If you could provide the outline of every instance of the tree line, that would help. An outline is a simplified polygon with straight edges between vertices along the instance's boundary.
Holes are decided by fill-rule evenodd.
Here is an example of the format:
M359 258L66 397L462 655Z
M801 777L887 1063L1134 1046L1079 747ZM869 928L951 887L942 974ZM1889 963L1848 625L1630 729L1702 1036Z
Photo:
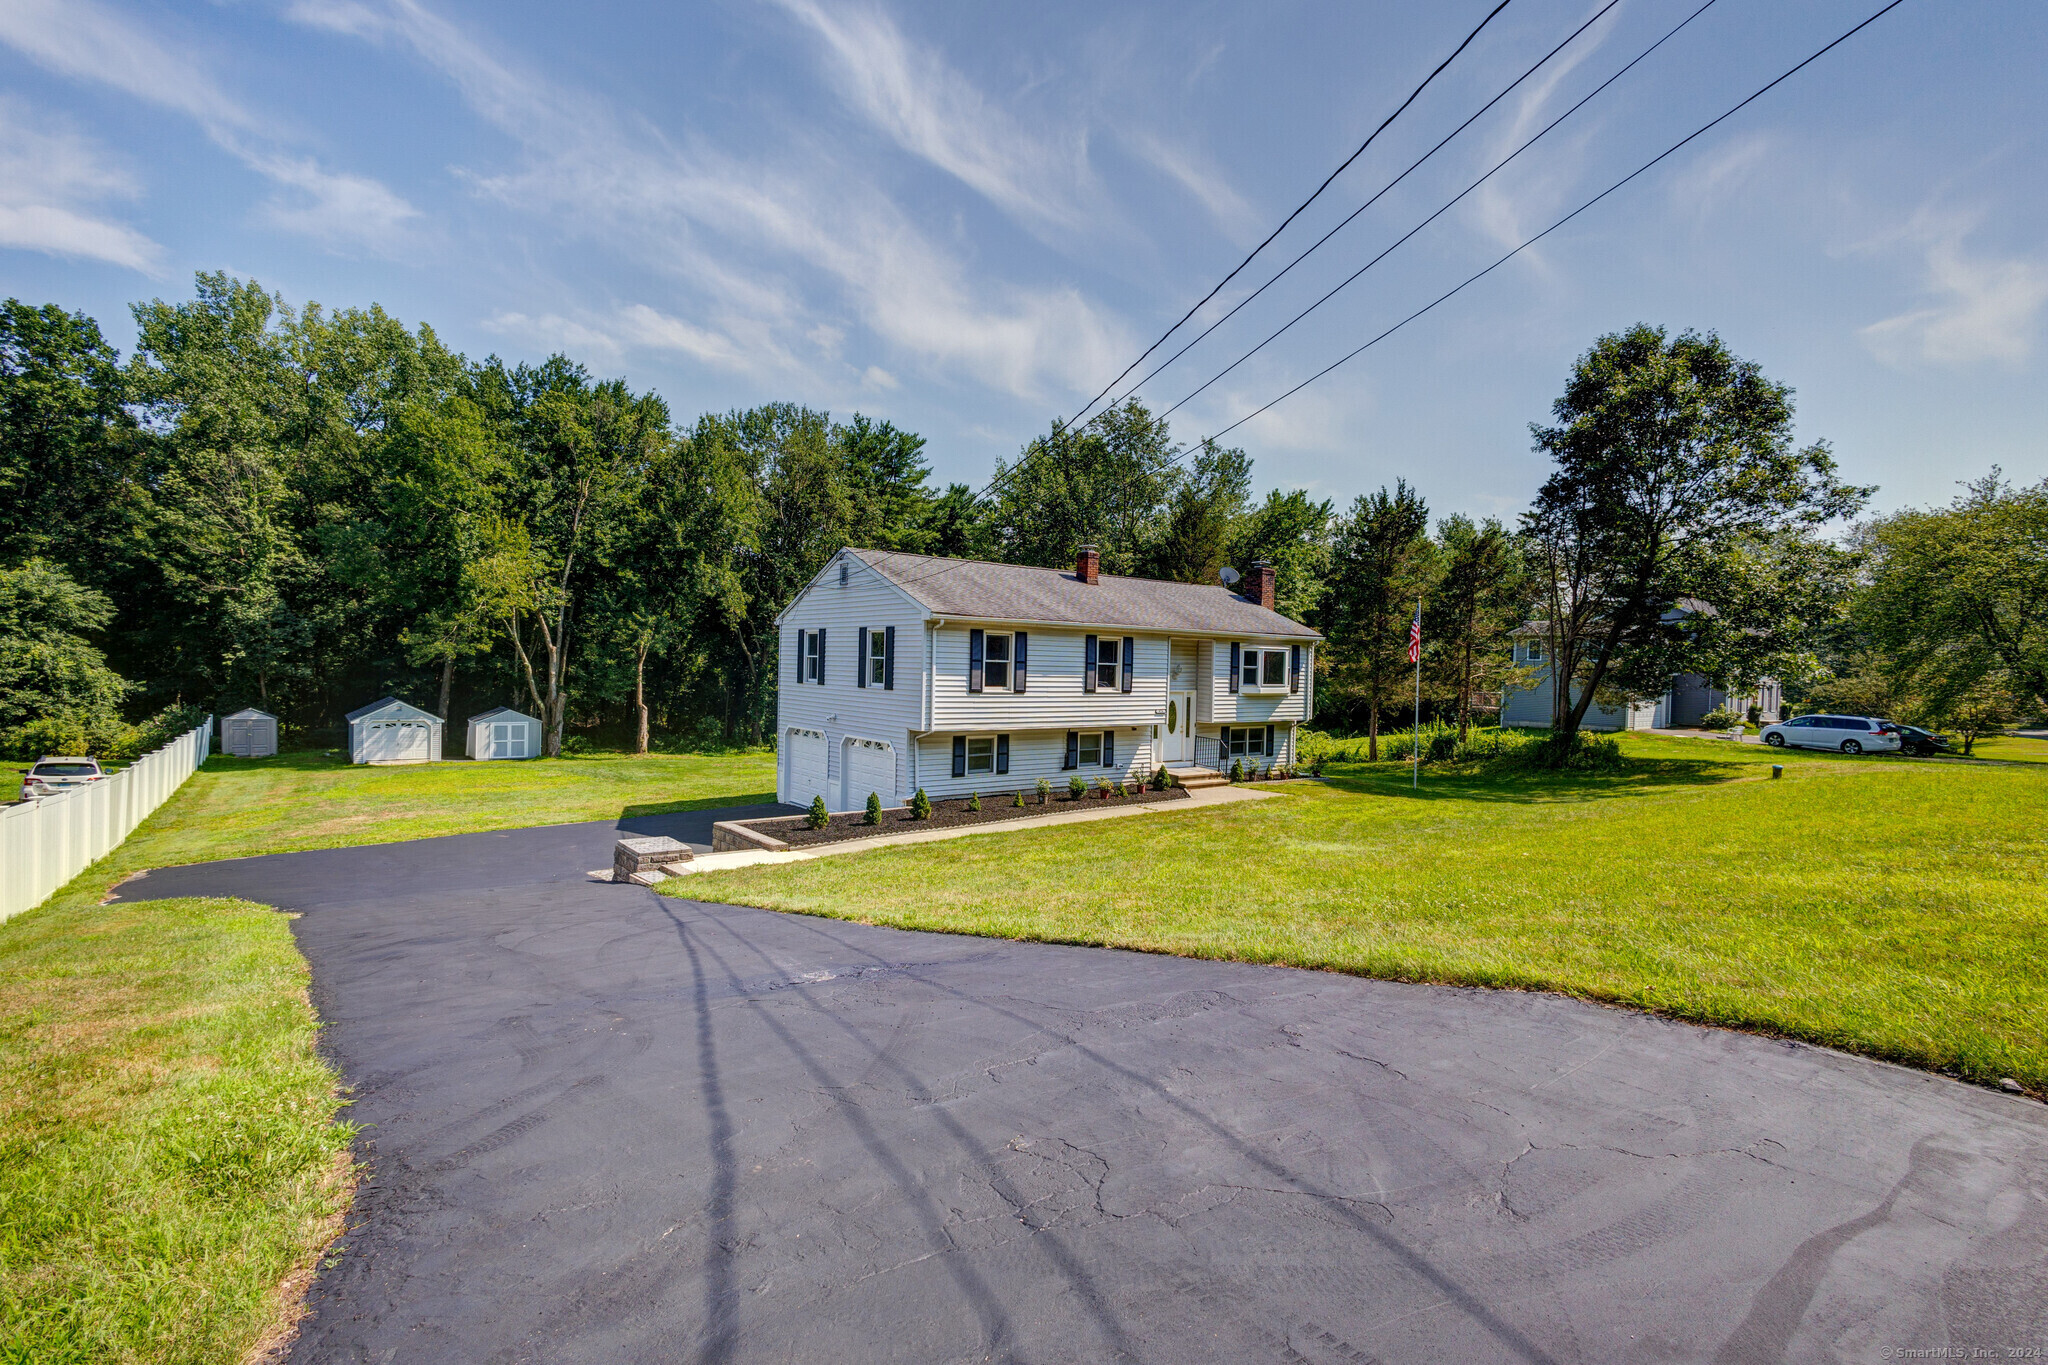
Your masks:
M2048 489L2013 490L1992 477L1951 509L1901 513L1833 539L1823 529L1861 510L1872 491L1842 484L1825 444L1794 447L1791 394L1711 337L1640 326L1596 341L1531 439L1554 465L1532 508L1513 521L1438 518L1404 480L1338 508L1299 489L1253 498L1253 461L1242 449L1175 443L1167 423L1134 402L1034 437L981 488L933 485L922 438L887 421L779 403L679 420L660 398L556 355L537 365L469 360L379 309L291 308L253 282L202 273L189 300L135 304L136 347L125 361L88 316L11 300L0 308L0 740L12 755L135 743L137 720L256 705L308 730L332 726L354 705L393 692L444 716L506 703L542 717L548 754L594 730L632 746L761 743L772 726L777 665L774 616L842 544L1062 567L1084 541L1100 546L1104 571L1212 584L1224 565L1275 564L1279 609L1324 631L1322 723L1375 738L1406 715L1408 623L1421 602L1425 704L1462 726L1518 675L1507 648L1510 632L1536 621L1565 676L1554 725L1569 737L1595 701L1660 693L1673 672L1700 672L1737 687L1768 673L1814 691L1879 677L1925 712L1974 705L2043 708L2042 512Z

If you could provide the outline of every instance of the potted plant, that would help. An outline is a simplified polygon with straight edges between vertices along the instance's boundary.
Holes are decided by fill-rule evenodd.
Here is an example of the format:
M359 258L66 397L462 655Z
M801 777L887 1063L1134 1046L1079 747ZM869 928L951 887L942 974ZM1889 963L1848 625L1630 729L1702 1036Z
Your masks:
M1042 805L1046 803L1053 786L1049 779L1042 777L1037 779L1035 787L1038 803Z

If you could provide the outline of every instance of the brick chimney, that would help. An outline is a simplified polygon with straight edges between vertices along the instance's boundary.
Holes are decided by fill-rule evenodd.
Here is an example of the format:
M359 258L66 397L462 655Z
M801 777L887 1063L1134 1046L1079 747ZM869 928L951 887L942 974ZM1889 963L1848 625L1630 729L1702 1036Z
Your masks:
M1255 561L1248 576L1243 596L1268 609L1273 609L1275 605L1276 568L1269 561Z
M1076 576L1083 584L1096 585L1099 581L1099 551L1095 545L1083 545L1078 550L1075 570Z

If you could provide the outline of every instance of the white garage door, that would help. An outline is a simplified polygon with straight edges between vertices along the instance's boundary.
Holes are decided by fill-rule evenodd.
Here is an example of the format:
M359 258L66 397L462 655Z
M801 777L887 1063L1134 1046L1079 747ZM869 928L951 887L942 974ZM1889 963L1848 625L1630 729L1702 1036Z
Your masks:
M878 793L885 807L896 806L895 754L891 745L874 741L853 739L847 741L845 751L843 791L840 809L849 810L864 808L870 793Z
M825 796L829 805L830 797L827 791L828 761L827 741L822 733L805 730L792 730L788 737L788 766L789 778L788 799L795 804L808 805L816 796Z
M370 722L365 745L367 762L374 763L424 762L428 760L430 748L429 728L423 723L406 721Z

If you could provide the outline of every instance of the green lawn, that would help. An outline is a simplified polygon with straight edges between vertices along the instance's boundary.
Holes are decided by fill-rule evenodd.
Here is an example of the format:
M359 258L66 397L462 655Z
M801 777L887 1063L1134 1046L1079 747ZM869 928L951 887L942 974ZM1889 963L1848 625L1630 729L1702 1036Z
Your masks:
M207 859L772 799L772 756L596 756L554 761L360 769L308 754L261 761L215 758L111 856L90 868L45 905L0 927L0 1365L120 1362L234 1362L290 1318L307 1276L338 1229L352 1186L337 1078L318 1052L306 970L283 914L238 901L174 900L100 906L109 885L138 869Z
M2048 763L2048 739L2014 736L1992 736L1978 740L1973 744L1972 758L2008 761Z
M1415 795L1404 764L1334 768L1330 785L1289 784L1276 799L1184 813L1009 833L691 877L675 894L901 926L1325 968L1391 979L1557 990L1705 1022L1779 1033L1985 1081L2016 1076L2038 1095L2048 1083L2048 769L1834 757L1631 735L1621 741L1638 766L1625 777L1569 778L1427 771Z

